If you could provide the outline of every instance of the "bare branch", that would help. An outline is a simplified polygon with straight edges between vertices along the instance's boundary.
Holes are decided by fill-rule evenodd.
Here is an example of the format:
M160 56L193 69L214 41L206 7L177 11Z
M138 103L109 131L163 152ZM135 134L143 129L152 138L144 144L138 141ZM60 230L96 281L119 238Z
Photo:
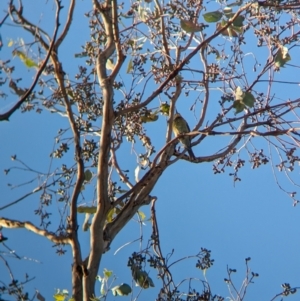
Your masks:
M37 227L30 222L27 221L23 222L17 221L19 220L15 220L4 218L0 218L0 226L7 228L13 229L14 228L24 228L34 233L42 236L45 237L54 243L59 244L71 244L71 241L69 237L62 236L58 236L53 233L41 229Z
M75 5L76 0L71 0L71 2L69 8L68 14L68 18L65 24L65 26L61 34L58 38L55 44L55 48L57 49L63 41L67 35L69 31L73 18L74 11Z
M10 116L18 109L20 108L20 107L29 96L32 92L36 85L40 76L45 68L51 55L56 39L57 34L59 26L60 26L59 18L59 14L61 9L59 5L57 7L56 16L56 20L55 24L56 24L52 40L49 47L46 57L41 65L38 70L31 86L26 92L12 108L7 112L3 114L0 114L0 121L4 121L4 120L8 121Z
M146 106L163 91L163 90L178 74L187 63L198 53L201 48L206 46L210 42L217 37L224 31L228 29L241 13L251 7L252 3L247 3L244 7L240 8L228 22L225 26L218 30L212 35L210 36L201 43L189 54L179 64L167 77L155 91L143 102L129 108L124 109L116 113L116 117L126 114L126 113L136 111Z

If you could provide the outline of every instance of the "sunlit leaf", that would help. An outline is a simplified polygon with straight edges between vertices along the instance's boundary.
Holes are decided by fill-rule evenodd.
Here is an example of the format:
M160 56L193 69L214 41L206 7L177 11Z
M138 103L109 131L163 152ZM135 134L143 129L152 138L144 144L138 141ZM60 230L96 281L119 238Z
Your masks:
M210 12L203 14L203 17L206 22L211 23L218 22L222 17L223 15L224 14L218 11L212 11L214 12Z
M137 212L139 216L142 221L146 219L146 215L141 211L140 210Z
M53 295L53 296L55 300L56 301L64 301L66 297L65 295L61 294L57 294Z
M110 278L113 273L113 271L109 270L108 271L105 267L103 271L104 276L105 276L108 280L109 276Z
M108 59L106 63L106 68L109 70L113 70L115 66L113 62L113 60L109 59Z
M10 39L8 45L6 46L10 47L13 46L14 43L12 39Z
M286 47L281 47L277 53L275 57L275 65L277 68L284 67L284 66L287 62L291 60L291 57L289 53L288 52L288 48Z
M110 222L108 223L112 222L114 213L115 213L115 208L111 208L113 209L110 209L108 213L106 218L107 222Z
M233 106L236 110L235 114L239 113L244 110L245 107L253 107L255 102L255 99L253 95L249 92L243 92L242 88L238 86L235 91L235 101L233 105Z
M203 28L203 27L196 24L191 21L185 20L181 20L180 22L181 28L185 31L189 33L190 32L198 32L202 30Z
M240 86L238 86L235 91L235 99L239 101L242 101L244 96L244 92L242 90Z
M128 64L127 67L126 73L129 73L133 71L133 64L132 59L130 59Z
M125 283L120 284L122 285L116 286L111 289L114 296L125 296L129 295L132 291L131 287L127 284Z
M138 9L138 11L139 17L142 22L146 22L148 17L148 14L145 8L144 8L140 5Z
M77 208L77 212L80 213L88 213L92 214L96 213L97 207L91 206L93 207L84 206L80 206L78 207Z

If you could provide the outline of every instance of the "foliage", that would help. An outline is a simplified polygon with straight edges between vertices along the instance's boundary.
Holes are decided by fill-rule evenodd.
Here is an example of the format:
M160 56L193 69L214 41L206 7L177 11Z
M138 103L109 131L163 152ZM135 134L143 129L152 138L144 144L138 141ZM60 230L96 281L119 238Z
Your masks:
M77 53L68 43L74 21L75 0L70 1L67 18L62 17L66 9L59 0L51 1L56 7L53 29L32 21L23 8L30 4L10 0L0 25L16 25L22 39L8 37L11 57L1 61L1 98L14 97L18 99L10 109L0 114L0 121L9 121L19 108L22 113L38 113L60 117L67 126L51 124L57 131L54 148L50 154L49 170L45 172L38 171L14 154L11 159L18 165L5 169L5 175L20 168L35 175L36 186L30 193L2 206L1 211L33 195L40 196L34 212L40 219L40 226L35 225L29 217L26 221L0 217L0 226L7 228L24 228L53 241L59 255L65 254L67 244L72 250L72 300L95 300L106 296L109 290L116 296L129 295L133 288L123 283L111 288L107 282L110 275L98 276L102 255L110 250L110 244L135 214L142 225L145 218L139 207L151 204L151 216L152 234L146 247L142 248L131 256L128 263L134 280L139 287L146 289L155 286L146 265L156 270L161 283L158 300L225 300L213 294L208 281L200 280L202 291L197 290L190 285L188 291L182 291L173 279L171 268L161 250L155 204L158 197L153 195L153 190L165 171L181 159L193 164L212 162L213 173L217 174L229 169L234 182L241 181L239 172L246 164L245 156L249 156L252 169L270 163L280 173L286 173L293 186L297 184L297 176L287 174L299 167L299 119L297 111L300 101L292 90L274 94L277 84L298 85L291 77L286 78L283 70L293 70L295 78L300 78L296 59L300 35L298 30L299 4L293 1L235 2L204 3L200 0L170 1L135 1L130 2L92 0L92 6L84 12L90 33L87 39L80 40L82 51ZM176 110L189 115L189 108L197 120L190 133L182 134L191 138L196 158L191 160L177 143L183 136L172 138L171 124ZM230 268L225 282L231 285L235 294L232 300L244 300L248 286L258 274L251 274L246 259L247 281L241 293L236 290L230 275L236 271ZM80 215L84 212L85 218L82 227L90 236L90 253L83 258L78 231ZM2 294L14 294L19 301L29 299L16 282L15 277L11 277L12 283L2 287ZM198 254L196 266L205 272L213 263L209 250L202 248ZM215 138L220 148L208 149L207 155L197 153L197 147ZM278 185L292 199L295 206L298 202L295 190ZM51 212L57 200L59 222L51 224ZM295 293L297 289L284 284L283 291L273 298ZM101 296L96 298L95 287L97 275L102 284ZM54 299L69 298L68 291L57 291ZM68 47L69 55L67 60L61 54L62 47ZM31 72L33 79L30 83L25 80L25 72ZM151 125L157 126L158 131L151 131ZM225 143L218 136L229 137ZM5 240L1 233L0 241L3 245ZM19 61L12 61L12 57L18 57ZM185 278L182 282L193 281Z

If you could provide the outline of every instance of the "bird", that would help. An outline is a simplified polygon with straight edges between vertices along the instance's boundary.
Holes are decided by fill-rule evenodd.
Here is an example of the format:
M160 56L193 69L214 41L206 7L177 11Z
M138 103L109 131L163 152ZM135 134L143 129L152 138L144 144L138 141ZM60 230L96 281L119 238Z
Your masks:
M179 113L176 113L174 116L172 124L172 129L174 133L175 137L176 137L182 134L189 133L190 131L190 129L187 122L186 121ZM188 152L190 159L194 160L195 158L195 156L192 150L191 145L191 137L189 136L183 136L179 138L179 140L184 147Z

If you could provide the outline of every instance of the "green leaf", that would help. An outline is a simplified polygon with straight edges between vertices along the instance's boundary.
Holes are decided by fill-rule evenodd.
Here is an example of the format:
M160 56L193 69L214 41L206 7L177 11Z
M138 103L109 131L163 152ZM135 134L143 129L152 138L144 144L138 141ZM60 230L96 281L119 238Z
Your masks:
M88 213L92 214L96 213L97 207L93 206L92 207L84 206L81 206L77 207L77 213Z
M281 47L277 53L275 57L275 65L277 68L284 67L285 63L286 63L291 60L291 57L288 52L288 48L286 47Z
M140 20L145 23L147 21L148 15L148 14L145 8L144 8L140 5L138 9L138 12Z
M225 30L220 33L224 36L234 37L238 37L239 34L243 32L243 28L242 26L238 26L231 25ZM223 19L221 23L217 23L216 28L218 30L220 30L228 24L228 22L224 20ZM241 20L240 18L239 23Z
M109 270L108 271L105 267L103 273L106 278L108 279L113 273L113 271Z
M128 64L126 72L127 74L133 71L133 63L131 58Z
M73 100L74 98L74 94L72 90L71 89L67 89L67 92L68 96L72 98Z
M154 287L154 284L152 280L145 271L140 270L138 267L134 266L132 268L132 274L133 278L137 285L145 289L149 288L150 287Z
M122 285L116 286L111 289L114 296L125 296L129 295L132 291L131 287L127 284L125 283L120 284Z
M235 101L233 105L233 108L237 109L236 110L235 114L237 114L243 111L245 107L245 106L242 102L238 101Z
M108 223L112 222L114 213L115 213L115 208L112 208L108 213L106 219Z
M253 107L255 102L255 99L253 95L249 92L243 92L243 90L238 86L235 91L235 101L233 105L233 106L236 110L235 114L237 114L244 110L245 107Z
M7 46L9 47L13 46L13 42L14 43L12 39L11 38Z
M235 27L242 27L244 25L243 22L245 19L245 17L240 15L241 16L236 17L236 19L234 21L232 26ZM229 13L231 14L226 14L226 16L229 20L231 18L236 14L234 13Z
M85 182L89 182L92 178L93 174L92 173L88 168L84 173L84 180Z
M64 301L66 297L65 295L58 293L60 294L57 294L53 295L53 297L55 300L56 301Z
M245 19L245 17L243 16L239 16L234 20L233 25L233 26L237 27L241 27L243 26L243 22Z
M180 25L183 30L189 33L192 32L198 32L202 30L203 28L203 27L196 24L191 21L185 20L180 20Z
M249 92L245 92L244 98L243 99L243 103L247 106L251 108L254 106L255 101L255 97Z
M58 288L57 291L55 295L53 295L53 297L55 300L56 301L64 301L68 295L68 291L64 289L65 290L60 291Z
M142 211L139 211L137 212L139 216L142 221L145 220L146 216Z
M203 17L206 22L211 23L218 22L222 17L223 15L224 14L218 11L212 11L214 12L210 12L203 14Z

